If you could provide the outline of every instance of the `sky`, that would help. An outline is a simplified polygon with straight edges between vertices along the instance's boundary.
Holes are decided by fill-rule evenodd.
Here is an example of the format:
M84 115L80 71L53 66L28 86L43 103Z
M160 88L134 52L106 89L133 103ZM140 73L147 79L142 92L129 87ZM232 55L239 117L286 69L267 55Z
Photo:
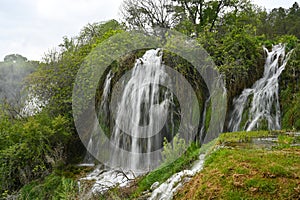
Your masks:
M0 0L0 61L2 61L6 55L16 53L26 57L30 60L42 60L43 55L56 47L61 43L64 36L71 37L77 36L82 28L89 23L105 21L111 19L120 19L119 12L122 0ZM287 8L291 7L294 2L300 0L251 0L255 3L268 9L281 6Z

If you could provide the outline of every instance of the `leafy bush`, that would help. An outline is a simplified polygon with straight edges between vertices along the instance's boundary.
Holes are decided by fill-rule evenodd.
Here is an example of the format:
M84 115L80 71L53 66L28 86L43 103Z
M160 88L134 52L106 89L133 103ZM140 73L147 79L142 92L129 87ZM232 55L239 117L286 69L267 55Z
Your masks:
M6 191L13 191L18 189L36 178L43 177L50 173L51 168L60 162L64 162L64 146L71 135L69 130L69 122L65 117L59 116L51 119L47 114L41 114L25 119L27 120L10 121L5 117L1 120L0 127L0 187L0 192L2 193Z
M19 199L23 200L34 199L41 200L48 199L59 200L57 199L69 200L76 199L76 195L78 194L78 190L76 182L74 180L63 177L58 176L51 174L50 176L46 177L44 181L41 182L35 181L27 185L26 185L20 190Z
M176 135L172 138L174 139L170 142L168 142L166 138L164 138L162 155L163 161L165 164L169 164L174 161L183 154L187 146L186 147L186 143L184 139L178 137L178 135Z
M286 68L281 77L280 84L280 97L282 112L282 128L291 130L293 129L300 130L300 107L299 103L300 99L300 88L299 84L300 76L300 43L298 42L286 66Z

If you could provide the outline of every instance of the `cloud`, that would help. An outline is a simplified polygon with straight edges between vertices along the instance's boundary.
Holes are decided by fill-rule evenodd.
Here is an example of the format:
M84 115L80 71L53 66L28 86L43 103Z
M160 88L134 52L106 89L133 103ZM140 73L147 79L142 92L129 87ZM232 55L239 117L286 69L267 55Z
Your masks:
M20 54L32 60L41 60L42 55L50 49L58 46L62 41L62 37L65 36L71 37L76 36L83 27L88 23L104 21L111 19L118 19L119 8L121 4L122 0L1 0L0 7L0 61L3 60L4 56L9 54L16 53ZM252 0L259 5L264 6L268 9L281 6L286 8L291 7L295 0Z
M264 7L269 10L275 8L283 7L284 8L288 8L292 7L293 3L297 1L295 0L252 0L252 2L260 6Z
M43 54L50 49L58 46L62 41L62 37L65 36L71 37L77 35L83 26L84 26L88 23L110 20L108 19L118 19L118 13L122 0L37 0L3 0L0 4L0 60L3 60L4 56L9 54L16 53L20 54L31 60L41 60Z
M65 1L57 0L37 0L36 7L38 13L42 17L52 20L66 20L70 17L80 18L82 17L86 18L89 17L97 15L95 14L102 15L105 19L105 16L109 16L116 11L116 8L112 7L112 2L120 2L118 1L110 1L88 0L63 0Z

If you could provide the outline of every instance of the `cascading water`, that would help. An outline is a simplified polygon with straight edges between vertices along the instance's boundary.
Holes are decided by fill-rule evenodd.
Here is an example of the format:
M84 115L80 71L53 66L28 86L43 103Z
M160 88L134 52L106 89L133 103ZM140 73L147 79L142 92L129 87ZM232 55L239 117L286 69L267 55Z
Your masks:
M200 154L199 158L194 164L192 168L188 170L184 170L179 172L175 174L153 191L151 195L148 199L149 200L168 200L172 199L174 194L179 188L183 186L183 184L191 179L196 173L200 172L203 168L205 158L205 154Z
M108 116L108 99L110 90L111 82L111 81L113 77L113 75L111 71L110 70L106 78L104 85L103 93L101 102L100 106L100 110L102 110L104 114L105 115L101 117L103 118L107 118Z
M201 145L202 144L205 138L206 131L205 128L205 124L207 111L210 101L210 97L208 97L206 101L205 100L204 109L202 115L202 121L199 137ZM224 89L226 90L225 87Z
M115 150L110 153L110 163L111 169L97 169L86 177L81 179L81 181L88 180L95 180L96 182L92 189L92 193L101 193L116 185L124 186L130 182L135 176L135 174L153 169L161 159L157 154L151 156L151 152L162 148L163 138L174 133L174 128L172 107L173 103L173 95L167 88L163 88L159 85L167 85L171 84L162 61L162 52L159 48L155 50L148 50L143 57L137 60L128 81L124 86L122 95L115 113L115 117L114 126L110 138L110 142L116 146ZM105 80L103 93L99 108L99 120L109 117L108 115L113 113L108 103L110 93L111 81L113 76L110 71ZM97 133L91 136L87 149L93 155L97 155L99 139L97 139ZM89 163L92 161L89 152L85 161ZM130 157L125 153L130 152Z
M280 44L273 46L271 53L264 46L264 49L267 54L266 62L264 68L264 73L263 77L256 82L251 89L248 88L244 90L240 96L233 101L234 107L228 127L230 131L239 131L245 108L248 103L248 101L252 96L251 106L249 110L248 119L243 129L249 131L259 127L263 119L267 122L269 130L277 130L281 128L280 123L280 109L279 98L278 94L279 86L278 80L288 61L290 53L286 54L285 49L285 45Z
M116 124L113 130L111 140L117 147L115 151L111 153L111 163L115 166L126 166L126 169L136 171L148 169L152 169L155 167L154 162L159 161L160 157L154 157L147 153L149 153L162 147L161 146L163 137L159 133L166 123L167 117L168 119L169 109L173 98L171 93L168 89L162 90L160 84L167 82L167 76L168 76L162 63L162 51L159 49L155 50L148 50L143 57L137 60L132 72L130 79L126 85L116 113ZM127 160L126 157L127 152L121 151L120 149L131 152L131 156ZM173 117L171 112L169 117Z
M111 81L113 77L113 75L111 71L109 71L104 83L103 92L99 109L102 116L100 117L99 115L99 117L102 121L107 122L107 120L109 113L108 100L110 91ZM90 152L93 153L97 152L98 150L97 146L99 141L98 140L97 134L93 134L95 135L91 135L87 148L87 152L85 157L84 159L84 163L80 165L92 165L94 161L94 159L91 155Z

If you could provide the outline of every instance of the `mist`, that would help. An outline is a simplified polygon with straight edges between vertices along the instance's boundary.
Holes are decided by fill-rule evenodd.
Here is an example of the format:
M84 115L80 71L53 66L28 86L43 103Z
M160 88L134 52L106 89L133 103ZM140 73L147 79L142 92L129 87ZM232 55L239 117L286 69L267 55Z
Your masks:
M17 54L6 55L3 62L0 62L0 106L3 111L7 112L10 116L15 117L20 116L26 102L28 98L28 91L25 85L25 80L28 75L34 72L37 67L38 62L32 61L28 61L27 58Z

